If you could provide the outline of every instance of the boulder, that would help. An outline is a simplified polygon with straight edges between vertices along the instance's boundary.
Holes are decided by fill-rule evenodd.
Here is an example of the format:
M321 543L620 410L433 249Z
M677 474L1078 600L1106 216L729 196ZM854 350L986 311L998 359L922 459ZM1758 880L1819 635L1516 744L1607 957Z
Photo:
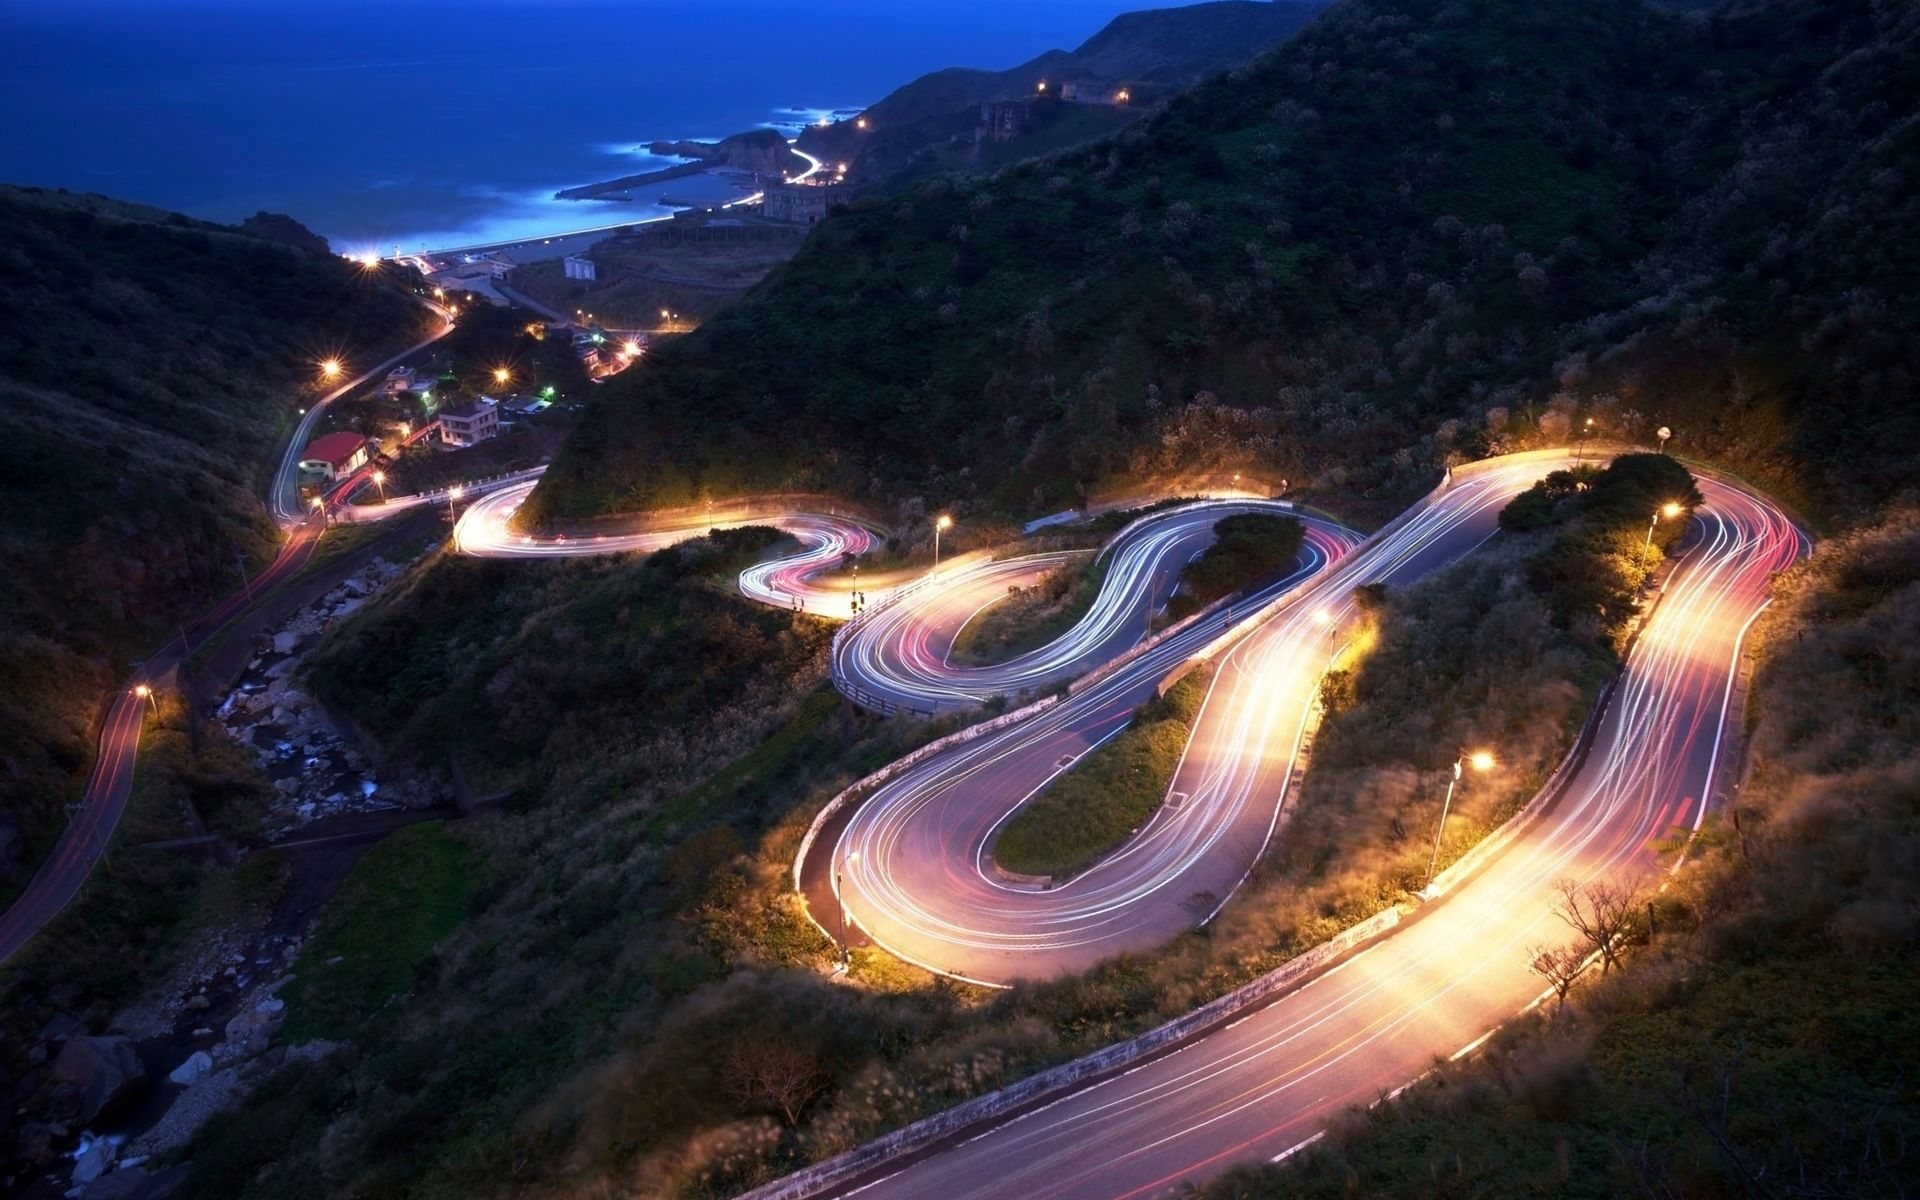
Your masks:
M211 1056L203 1051L195 1051L168 1075L168 1079L175 1084L188 1085L192 1084L212 1069L213 1063Z
M209 997L202 993L189 997L185 1003L185 1007L191 1011L205 1011L212 1005Z
M75 1185L87 1185L98 1179L109 1171L118 1154L117 1147L103 1138L92 1141L76 1158L71 1181Z
M300 635L296 631L290 630L285 630L273 635L273 647L275 652L281 654L292 654L297 650L300 639Z
M73 1038L65 1042L49 1071L55 1082L69 1084L78 1094L78 1120L84 1124L90 1124L137 1093L146 1083L145 1070L131 1040L121 1036L89 1036Z

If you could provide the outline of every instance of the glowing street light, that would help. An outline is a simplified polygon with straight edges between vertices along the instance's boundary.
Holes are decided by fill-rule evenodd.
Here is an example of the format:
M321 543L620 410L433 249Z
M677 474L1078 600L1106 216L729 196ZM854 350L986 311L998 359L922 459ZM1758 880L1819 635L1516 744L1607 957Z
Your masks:
M371 478L379 491L383 504L385 500L384 490L385 474L383 470L376 470L372 473Z
M1650 550L1653 533L1658 521L1663 518L1671 520L1680 516L1684 510L1682 506L1675 502L1668 502L1655 512L1650 519L1649 528L1647 532L1644 550Z
M1670 428L1663 425L1656 432L1656 436L1658 440L1658 447L1661 453L1664 453L1664 446L1667 440L1672 436L1672 432Z
M320 367L322 375L326 380L332 380L340 376L343 370L343 363L337 358L329 358L321 362Z
M1474 771L1483 773L1495 767L1495 760L1491 753L1484 751L1462 752L1453 765L1442 812L1436 832L1428 873L1428 886L1431 886L1437 867L1437 858L1450 808L1452 796L1466 766L1471 766Z
M1115 96L1116 102L1123 105L1128 103L1131 97L1128 89L1123 88L1118 91Z
M633 339L628 339L624 344L623 348L625 353L629 358L637 357L642 353L642 348L638 341Z
M153 711L157 712L157 701L150 686L144 682L134 686L133 692L137 697L148 702Z
M861 117L856 120L856 128L860 130L864 130L868 128L868 123L867 118Z
M492 373L495 383L501 385L507 384L511 378L511 371L506 367L496 367Z
M933 567L936 571L939 563L940 549L940 536L943 531L952 527L953 521L949 514L941 514L934 523L934 552Z

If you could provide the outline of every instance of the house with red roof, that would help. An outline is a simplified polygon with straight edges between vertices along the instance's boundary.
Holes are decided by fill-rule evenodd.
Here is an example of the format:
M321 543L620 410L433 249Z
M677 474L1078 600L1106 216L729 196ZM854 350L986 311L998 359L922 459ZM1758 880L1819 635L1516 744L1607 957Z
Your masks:
M370 450L368 438L347 430L324 435L309 443L299 463L301 471L321 473L329 480L336 480L350 474L368 461Z

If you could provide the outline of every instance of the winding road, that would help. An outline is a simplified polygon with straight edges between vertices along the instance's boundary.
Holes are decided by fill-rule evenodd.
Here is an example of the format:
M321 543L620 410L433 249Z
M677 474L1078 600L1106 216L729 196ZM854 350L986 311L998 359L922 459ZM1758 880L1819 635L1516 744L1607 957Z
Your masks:
M307 568L325 530L325 517L298 504L297 486L299 457L327 406L444 336L454 327L444 308L422 301L445 322L438 332L376 365L310 404L290 433L267 485L267 510L286 536L274 561L159 648L110 699L97 740L94 762L67 824L31 879L0 917L0 964L11 959L78 894L94 864L104 857L131 792L140 740L152 690L158 689L183 659L188 658L259 598ZM337 484L325 497L328 508L340 505L364 482L364 475Z
M1654 874L1660 867L1650 847L1675 827L1696 828L1713 801L1742 640L1767 601L1769 578L1806 552L1806 538L1774 505L1734 484L1703 477L1695 530L1633 652L1584 762L1550 811L1506 829L1463 879L1446 880L1431 901L1390 935L1278 999L1142 1065L1072 1092L1008 1122L969 1134L879 1179L864 1176L823 1194L975 1200L1012 1195L1040 1199L1157 1197L1236 1163L1283 1156L1317 1136L1336 1114L1400 1088L1441 1057L1469 1052L1499 1023L1540 999L1540 981L1528 970L1531 946L1567 940L1552 911L1557 881ZM1500 470L1453 489L1426 512L1456 527L1438 543L1465 546L1518 477ZM1374 573L1361 568L1397 537L1384 539L1300 596L1301 602ZM866 921L888 898L858 890L852 898ZM965 857L948 854L949 878L966 875ZM946 894L936 889L917 893L926 909ZM1262 656L1250 638L1235 657Z

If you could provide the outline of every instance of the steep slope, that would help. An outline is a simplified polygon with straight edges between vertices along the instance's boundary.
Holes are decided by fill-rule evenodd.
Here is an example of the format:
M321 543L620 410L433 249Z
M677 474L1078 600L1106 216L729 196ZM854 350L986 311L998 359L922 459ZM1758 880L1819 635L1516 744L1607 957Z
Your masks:
M846 122L803 130L799 147L828 160L850 162L855 176L871 181L903 168L919 151L975 126L981 102L1030 97L1043 81L1058 95L1062 84L1076 84L1096 94L1126 85L1143 105L1208 76L1237 66L1291 37L1323 8L1326 0L1213 0L1207 3L1121 14L1073 51L1050 50L1015 67L998 71L959 67L933 72L902 86L865 111L866 128Z
M1913 436L1916 296L1915 13L1866 3L1762 3L1703 21L1657 12L1631 0L1536 3L1347 0L1256 65L1200 86L1139 126L1053 162L1022 166L978 185L935 180L906 195L860 203L823 223L802 253L736 309L610 386L529 506L528 519L549 521L758 487L812 486L1002 511L1055 507L1098 485L1196 464L1235 464L1384 505L1421 486L1444 459L1559 436L1592 416L1596 433L1643 438L1668 425L1678 450L1722 455L1821 510L1858 509L1898 483Z
M341 260L139 206L33 189L0 189L0 506L8 513L0 544L0 764L0 889L17 879L32 837L42 836L90 754L89 729L100 693L118 678L127 658L144 652L205 601L240 584L239 561L271 555L276 537L255 497L258 473L288 419L312 386L315 360L337 352L356 359L403 347L423 329L423 311L402 291Z

